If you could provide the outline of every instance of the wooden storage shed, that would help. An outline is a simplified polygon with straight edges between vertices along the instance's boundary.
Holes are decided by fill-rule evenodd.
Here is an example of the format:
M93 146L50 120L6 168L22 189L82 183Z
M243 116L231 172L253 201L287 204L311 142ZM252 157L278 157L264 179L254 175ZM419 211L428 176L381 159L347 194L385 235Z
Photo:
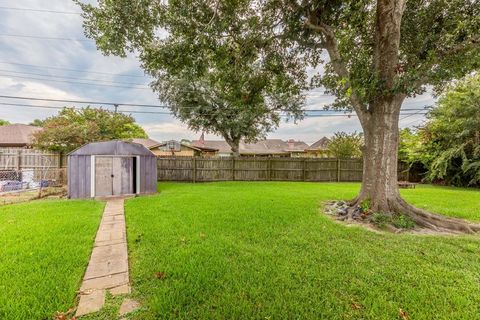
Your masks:
M152 152L142 145L137 143L121 141L107 141L101 142L89 143L75 150L68 155L68 192L69 198L89 198L103 196L110 196L132 194L147 194L156 192L157 184L157 168L156 157Z

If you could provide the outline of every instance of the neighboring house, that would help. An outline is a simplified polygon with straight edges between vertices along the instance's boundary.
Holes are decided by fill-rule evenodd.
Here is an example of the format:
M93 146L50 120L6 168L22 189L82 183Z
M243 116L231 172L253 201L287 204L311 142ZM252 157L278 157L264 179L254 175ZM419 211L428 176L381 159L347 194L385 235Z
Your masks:
M144 139L136 138L131 140L132 142L141 144L151 151L156 155L161 157L170 156L181 156L190 157L204 155L208 155L209 152L215 154L217 151L217 149L204 148L200 148L173 140L168 141L164 142L159 142L152 139Z
M9 125L0 126L0 148L31 148L33 140L33 134L43 129L42 128L23 124L11 124Z
M43 129L42 128L23 124L13 124L9 125L0 126L0 170L25 169L58 168L60 168L66 165L66 159L58 152L38 150L32 147L34 138L33 135Z
M306 157L306 151L305 151L309 146L305 142L301 141L296 141L290 138L287 142L288 147L284 150L290 154L290 157Z
M317 158L323 158L330 157L330 154L328 150L328 146L330 142L330 138L324 137L314 143L307 148L305 150L305 155L306 157Z
M291 139L288 141L284 141L280 139L267 139L252 143L239 142L239 152L241 156L264 157L289 157L293 156L297 157L305 152L303 151L309 146L305 143L300 141L295 141ZM232 154L231 148L229 144L222 140L207 140L201 139L192 141L192 146L200 148L209 148L218 150L216 156L220 157L231 156Z

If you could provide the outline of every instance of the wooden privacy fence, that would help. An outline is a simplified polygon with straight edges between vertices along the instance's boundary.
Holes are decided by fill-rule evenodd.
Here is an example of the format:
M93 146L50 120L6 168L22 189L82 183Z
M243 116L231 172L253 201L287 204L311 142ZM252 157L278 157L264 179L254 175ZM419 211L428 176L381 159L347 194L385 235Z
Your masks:
M271 158L207 158L167 157L157 159L158 181L190 181L195 182L218 181L296 181L353 182L362 180L363 167L362 160L358 159L347 160L335 159ZM406 180L404 166L399 165L399 180Z
M66 157L61 155L58 153L47 152L39 150L33 149L9 148L0 148L0 170L11 169L19 170L24 169L49 168L63 168L67 166Z

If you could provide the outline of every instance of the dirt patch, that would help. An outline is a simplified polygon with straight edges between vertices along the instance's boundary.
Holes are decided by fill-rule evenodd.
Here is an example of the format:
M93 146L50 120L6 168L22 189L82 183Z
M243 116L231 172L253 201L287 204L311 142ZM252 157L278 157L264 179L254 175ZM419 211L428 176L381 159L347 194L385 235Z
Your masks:
M57 199L66 198L67 193L66 187L49 187L45 188L42 188L41 193L39 189L31 190L26 190L0 193L0 206L5 205L11 204L31 201L41 199Z

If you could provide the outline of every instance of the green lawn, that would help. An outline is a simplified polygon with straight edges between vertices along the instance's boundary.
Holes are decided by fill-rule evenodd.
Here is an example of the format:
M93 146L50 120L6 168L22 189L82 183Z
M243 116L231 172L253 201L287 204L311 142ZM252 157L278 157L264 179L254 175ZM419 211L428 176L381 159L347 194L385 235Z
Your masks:
M132 317L146 319L399 319L399 309L405 310L410 319L480 319L480 236L424 236L405 234L376 233L359 227L341 225L320 213L321 202L330 199L349 199L359 190L359 184L276 183L226 182L202 184L161 183L159 195L129 200L126 205L127 225L133 296L143 302L143 308ZM421 186L414 190L402 190L403 195L413 203L448 215L480 220L480 191L474 190ZM159 279L154 275L162 271L166 277Z
M103 203L91 201L72 201L58 200L56 201L40 201L0 207L0 319L51 319L56 311L65 311L74 305L74 300L91 253L93 242L103 209Z

